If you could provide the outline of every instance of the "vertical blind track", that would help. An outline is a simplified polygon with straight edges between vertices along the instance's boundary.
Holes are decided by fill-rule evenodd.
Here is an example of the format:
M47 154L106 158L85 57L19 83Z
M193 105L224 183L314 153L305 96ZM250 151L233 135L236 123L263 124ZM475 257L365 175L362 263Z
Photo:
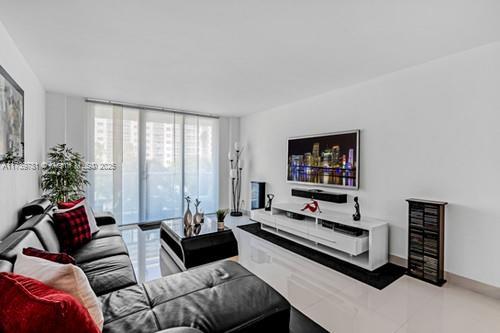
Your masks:
M215 115L186 110L173 108L163 107L159 107L147 105L137 104L122 102L107 100L98 99L90 98L85 98L85 101L89 103L103 104L108 105L124 107L139 109L146 110L161 111L174 113L186 115L191 115L201 117L214 118L219 119L219 116Z

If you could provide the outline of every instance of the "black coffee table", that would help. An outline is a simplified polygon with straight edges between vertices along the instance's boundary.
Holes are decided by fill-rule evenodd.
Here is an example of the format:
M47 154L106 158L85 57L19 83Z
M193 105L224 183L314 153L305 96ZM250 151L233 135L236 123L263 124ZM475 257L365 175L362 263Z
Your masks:
M177 266L178 271L183 271L193 267L228 258L233 257L238 255L238 248L236 239L231 229L226 227L222 230L218 230L216 220L209 216L205 216L205 223L185 229L182 219L168 220L162 221L160 232L162 252L161 250L162 261L167 267L166 269L162 268L162 276L171 273L175 273L176 269L173 265ZM165 274L164 270L168 271Z

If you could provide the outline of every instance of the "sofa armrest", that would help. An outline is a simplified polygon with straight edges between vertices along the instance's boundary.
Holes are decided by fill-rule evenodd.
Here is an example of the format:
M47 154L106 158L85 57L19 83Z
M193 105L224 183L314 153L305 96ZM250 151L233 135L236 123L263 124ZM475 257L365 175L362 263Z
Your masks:
M98 226L114 224L116 224L116 221L113 215L109 212L99 212L101 213L97 213L93 214L95 215L96 222Z
M173 327L175 328L171 328L156 332L157 333L204 333L199 330L195 328L187 327Z
M39 215L43 214L53 207L52 203L47 199L43 198L39 198L32 201L24 205L21 210L22 217L25 218L23 222L33 215Z

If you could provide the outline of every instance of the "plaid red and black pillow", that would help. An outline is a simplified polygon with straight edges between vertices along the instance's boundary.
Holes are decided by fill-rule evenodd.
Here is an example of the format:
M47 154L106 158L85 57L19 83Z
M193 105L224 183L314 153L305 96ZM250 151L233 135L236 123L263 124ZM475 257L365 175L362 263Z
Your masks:
M57 212L53 215L55 230L61 244L61 248L63 252L71 252L78 249L78 248L87 243L92 239L90 228L86 212L84 206L80 206L74 209L60 213Z
M89 224L90 226L91 234L93 234L99 231L99 226L98 228L97 224L94 214L85 197L76 200L65 202L59 202L57 205L60 210L64 210L71 209L79 205L83 204L85 207Z
M28 248L24 248L22 252L24 255L41 258L44 259L54 262L62 264L75 264L75 259L69 255L65 253L53 253L46 251L30 247Z

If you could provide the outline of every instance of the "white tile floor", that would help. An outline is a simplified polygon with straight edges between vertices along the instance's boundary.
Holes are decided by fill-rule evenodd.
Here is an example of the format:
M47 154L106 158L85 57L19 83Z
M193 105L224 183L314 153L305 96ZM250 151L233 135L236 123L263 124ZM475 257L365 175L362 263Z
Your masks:
M239 260L241 264L275 288L298 309L328 330L337 333L452 333L487 333L500 332L500 302L487 297L450 284L441 288L404 276L381 291L288 251L234 227L240 250ZM149 273L137 274L151 279L159 276L154 259L143 258L149 263L141 266L149 269ZM156 236L144 236L150 244L150 248L160 247ZM146 256L148 251L138 250L134 264L138 263L139 256ZM242 220L228 220L227 225L232 226L246 222ZM144 233L158 233L157 229Z

